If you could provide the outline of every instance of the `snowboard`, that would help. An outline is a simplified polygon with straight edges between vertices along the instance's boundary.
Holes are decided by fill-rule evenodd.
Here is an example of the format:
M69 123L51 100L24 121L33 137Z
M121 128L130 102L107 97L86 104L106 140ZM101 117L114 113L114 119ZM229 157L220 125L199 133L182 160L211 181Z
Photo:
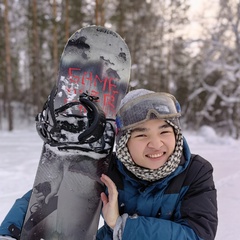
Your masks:
M100 26L89 26L76 31L69 39L64 48L60 61L58 78L41 112L36 116L36 124L37 130L44 142L31 197L22 230L20 240L58 240L95 240L100 217L101 205L100 193L105 189L100 180L101 173L106 173L113 149L115 134L115 115L121 100L127 92L130 75L131 61L129 50L124 40L115 32Z

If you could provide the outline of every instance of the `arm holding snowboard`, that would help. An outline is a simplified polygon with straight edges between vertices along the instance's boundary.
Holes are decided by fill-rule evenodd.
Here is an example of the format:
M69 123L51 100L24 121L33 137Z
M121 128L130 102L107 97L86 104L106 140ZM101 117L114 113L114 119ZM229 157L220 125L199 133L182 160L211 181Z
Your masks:
M26 213L28 206L29 201L31 196L31 191L28 191L23 197L16 200L16 201L3 221L0 227L0 235L12 236L13 237L17 239L20 237L20 230L22 227L23 223Z

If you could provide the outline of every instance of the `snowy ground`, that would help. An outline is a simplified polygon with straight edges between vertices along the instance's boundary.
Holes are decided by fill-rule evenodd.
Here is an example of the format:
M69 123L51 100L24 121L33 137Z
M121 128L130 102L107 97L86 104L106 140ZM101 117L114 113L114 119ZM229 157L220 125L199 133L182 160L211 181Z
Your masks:
M229 138L219 138L210 128L203 128L199 133L184 133L193 153L198 153L210 161L215 169L214 174L216 186L218 190L219 224L216 240L234 240L239 239L240 231L239 225L240 195L239 187L240 177L240 167L239 163L240 149L240 142ZM17 130L11 133L4 131L0 131L0 177L1 181L0 188L0 223L13 203L19 197L32 187L36 170L38 163L41 150L42 142L33 127L26 130Z

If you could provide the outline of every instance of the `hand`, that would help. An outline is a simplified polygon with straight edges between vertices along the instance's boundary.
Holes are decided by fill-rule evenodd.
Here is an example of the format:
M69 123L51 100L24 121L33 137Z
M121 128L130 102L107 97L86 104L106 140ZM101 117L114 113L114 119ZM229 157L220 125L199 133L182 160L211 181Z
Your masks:
M108 197L103 191L101 194L101 199L103 203L103 206L102 211L104 219L108 226L113 229L115 227L118 216L119 218L118 199L118 192L116 186L112 180L107 176L103 174L102 175L100 179L105 184L108 189Z

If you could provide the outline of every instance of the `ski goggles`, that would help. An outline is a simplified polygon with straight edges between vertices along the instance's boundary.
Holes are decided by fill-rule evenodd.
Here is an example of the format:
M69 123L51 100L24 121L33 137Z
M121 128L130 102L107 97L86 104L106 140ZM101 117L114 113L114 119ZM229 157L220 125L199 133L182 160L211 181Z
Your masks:
M180 105L174 96L170 94L162 92L157 93L151 93L143 95L129 101L119 109L117 113L116 120L117 128L120 130L124 130L132 128L139 124L151 119L155 119L172 120L178 122L178 119L181 115L181 110Z

